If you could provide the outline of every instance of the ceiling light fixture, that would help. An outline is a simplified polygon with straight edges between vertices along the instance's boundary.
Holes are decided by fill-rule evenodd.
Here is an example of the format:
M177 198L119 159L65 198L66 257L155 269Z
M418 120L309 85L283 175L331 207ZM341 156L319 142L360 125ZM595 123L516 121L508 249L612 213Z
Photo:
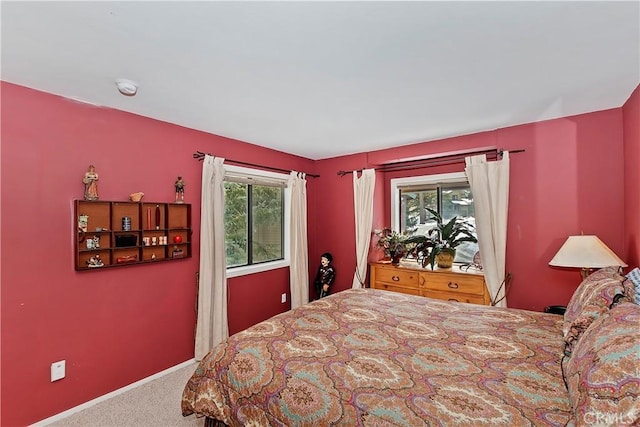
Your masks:
M137 94L138 85L134 82L130 80L126 79L117 79L115 82L119 92L123 95L128 96L133 96Z

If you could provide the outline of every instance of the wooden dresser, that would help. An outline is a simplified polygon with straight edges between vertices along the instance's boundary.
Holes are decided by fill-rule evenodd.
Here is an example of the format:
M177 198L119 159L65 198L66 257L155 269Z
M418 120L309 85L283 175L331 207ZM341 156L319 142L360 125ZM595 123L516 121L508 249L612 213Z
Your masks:
M463 271L454 266L453 269L441 270L432 270L428 268L422 268L417 265L413 266L406 264L394 266L389 263L377 262L371 264L370 275L370 284L371 288L429 297L438 299L486 305L490 305L490 296L487 290L482 273Z

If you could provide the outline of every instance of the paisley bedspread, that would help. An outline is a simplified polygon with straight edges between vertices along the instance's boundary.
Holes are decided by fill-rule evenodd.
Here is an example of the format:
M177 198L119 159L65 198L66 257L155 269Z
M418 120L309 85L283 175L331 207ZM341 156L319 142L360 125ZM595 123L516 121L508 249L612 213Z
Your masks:
M230 426L359 426L484 425L490 426L563 425L570 419L571 407L561 371L563 344L561 329L562 317L551 314L442 301L380 290L361 289L343 291L271 318L233 336L213 349L203 360L185 387L182 398L183 415L194 413L221 421Z

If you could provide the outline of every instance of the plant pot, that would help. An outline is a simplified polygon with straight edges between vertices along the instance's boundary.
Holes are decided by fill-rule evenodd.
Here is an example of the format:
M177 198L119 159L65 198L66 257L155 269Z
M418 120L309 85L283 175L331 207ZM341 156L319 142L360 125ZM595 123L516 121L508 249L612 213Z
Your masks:
M392 265L398 265L404 254L402 253L393 253L395 254L391 254L391 261Z
M445 248L440 251L435 257L438 268L451 268L455 257L456 250L454 249Z

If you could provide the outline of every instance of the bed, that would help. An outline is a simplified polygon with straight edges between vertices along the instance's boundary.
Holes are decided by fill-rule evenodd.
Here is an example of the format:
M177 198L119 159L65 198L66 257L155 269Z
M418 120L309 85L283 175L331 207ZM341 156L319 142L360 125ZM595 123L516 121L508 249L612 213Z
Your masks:
M587 319L568 309L569 319L553 314L450 302L374 289L359 289L343 291L276 316L234 335L214 348L201 362L185 387L182 398L182 414L206 417L205 425L253 426L312 426L525 425L582 425L597 417L615 417L616 423L640 423L640 379L638 374L640 343L636 329L640 323L639 307L620 298L625 291L605 292L606 308ZM607 367L608 378L586 376L604 355L582 347L594 324L608 319L605 326L632 338L626 342L608 342L623 356L614 355L617 373ZM621 394L610 397L605 406L596 406L577 389L592 380L601 394ZM580 303L595 313L596 309L586 302L596 294L586 293ZM603 299L600 290L595 299Z

